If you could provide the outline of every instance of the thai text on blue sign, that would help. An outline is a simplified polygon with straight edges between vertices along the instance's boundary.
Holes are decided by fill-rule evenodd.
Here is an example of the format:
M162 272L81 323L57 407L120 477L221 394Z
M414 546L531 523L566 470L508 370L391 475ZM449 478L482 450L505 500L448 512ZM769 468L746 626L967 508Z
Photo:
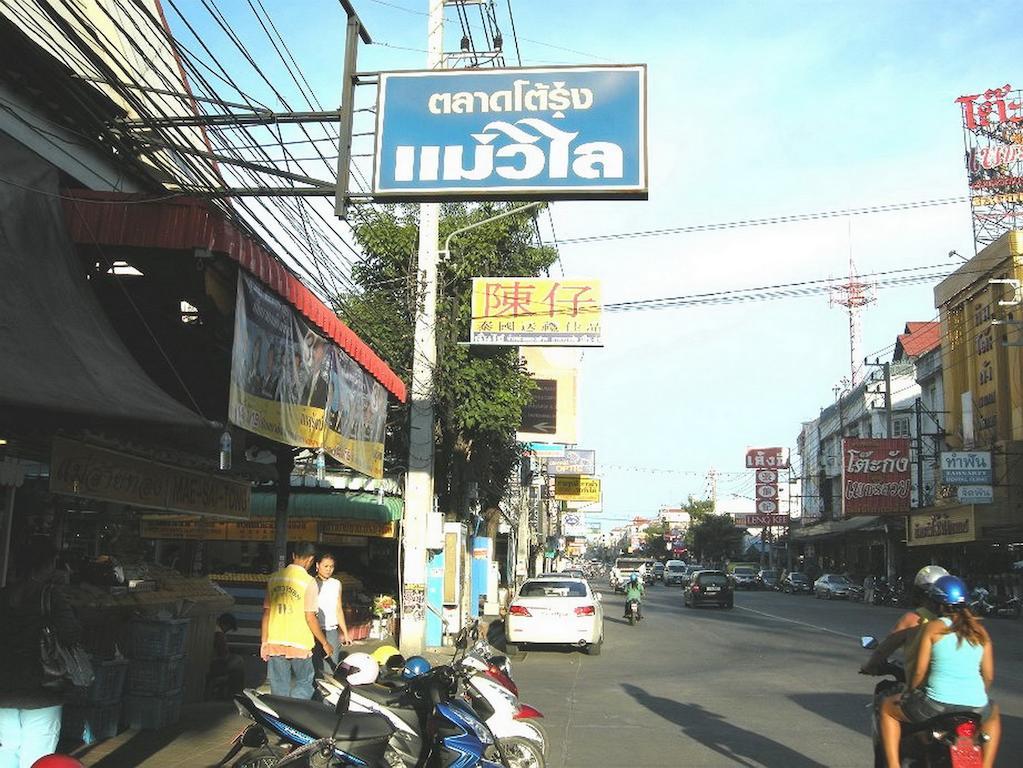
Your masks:
M501 198L564 199L647 197L645 64L624 66L537 68L380 73L373 185L374 196L408 200Z
M987 451L971 451L967 452L942 452L940 457L941 463L941 478L943 483L949 485L990 485L992 481L992 470L991 453Z

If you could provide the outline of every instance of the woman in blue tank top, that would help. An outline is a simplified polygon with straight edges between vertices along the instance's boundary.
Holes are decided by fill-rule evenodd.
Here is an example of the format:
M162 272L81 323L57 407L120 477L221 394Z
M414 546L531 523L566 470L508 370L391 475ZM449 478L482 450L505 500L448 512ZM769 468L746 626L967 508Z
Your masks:
M888 768L900 768L899 745L901 734L901 723L920 723L951 712L974 712L981 716L982 730L989 740L983 745L983 768L993 768L1001 734L1000 711L988 695L993 679L994 669L993 650L990 637L967 606L965 582L953 576L944 576L933 584L929 593L941 610L940 619L922 625L916 669L906 693L889 698L882 705L879 722Z

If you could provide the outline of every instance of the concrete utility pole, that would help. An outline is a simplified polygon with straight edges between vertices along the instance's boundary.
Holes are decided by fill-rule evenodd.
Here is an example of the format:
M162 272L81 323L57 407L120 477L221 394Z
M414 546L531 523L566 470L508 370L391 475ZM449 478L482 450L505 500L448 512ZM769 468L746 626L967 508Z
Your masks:
M406 657L422 653L425 641L426 542L428 518L434 504L434 423L433 382L436 360L436 314L439 225L439 203L422 203L420 208L418 263L418 281L419 297L414 334L414 353L411 389L409 465L406 487L403 531L404 545L400 650ZM444 0L429 0L427 68L437 69L442 66L443 50Z

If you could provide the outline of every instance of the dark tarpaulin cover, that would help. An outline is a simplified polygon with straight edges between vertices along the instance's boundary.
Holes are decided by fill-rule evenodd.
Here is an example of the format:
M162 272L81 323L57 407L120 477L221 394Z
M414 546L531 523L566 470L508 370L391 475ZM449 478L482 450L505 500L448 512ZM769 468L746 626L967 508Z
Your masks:
M106 418L191 427L208 427L207 421L169 396L148 377L118 337L80 270L66 228L60 203L57 171L41 158L0 131L0 408L31 408Z

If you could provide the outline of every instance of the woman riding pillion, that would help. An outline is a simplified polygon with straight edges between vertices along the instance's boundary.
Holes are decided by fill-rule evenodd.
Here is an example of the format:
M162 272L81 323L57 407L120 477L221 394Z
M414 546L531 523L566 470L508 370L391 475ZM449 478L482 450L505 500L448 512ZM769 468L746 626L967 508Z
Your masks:
M628 607L630 602L634 600L638 602L637 611L637 619L642 619L642 601L645 591L644 586L642 581L637 573L633 573L626 585L625 592L626 618L628 618Z
M906 693L888 698L882 704L879 721L882 740L889 768L900 768L899 745L901 734L901 723L919 723L951 712L973 712L981 716L982 730L988 740L983 746L983 767L991 768L994 764L1001 733L999 708L988 696L994 673L993 649L990 637L967 607L967 589L965 583L953 576L944 576L936 581L929 592L939 611L939 617L921 627L915 669Z

